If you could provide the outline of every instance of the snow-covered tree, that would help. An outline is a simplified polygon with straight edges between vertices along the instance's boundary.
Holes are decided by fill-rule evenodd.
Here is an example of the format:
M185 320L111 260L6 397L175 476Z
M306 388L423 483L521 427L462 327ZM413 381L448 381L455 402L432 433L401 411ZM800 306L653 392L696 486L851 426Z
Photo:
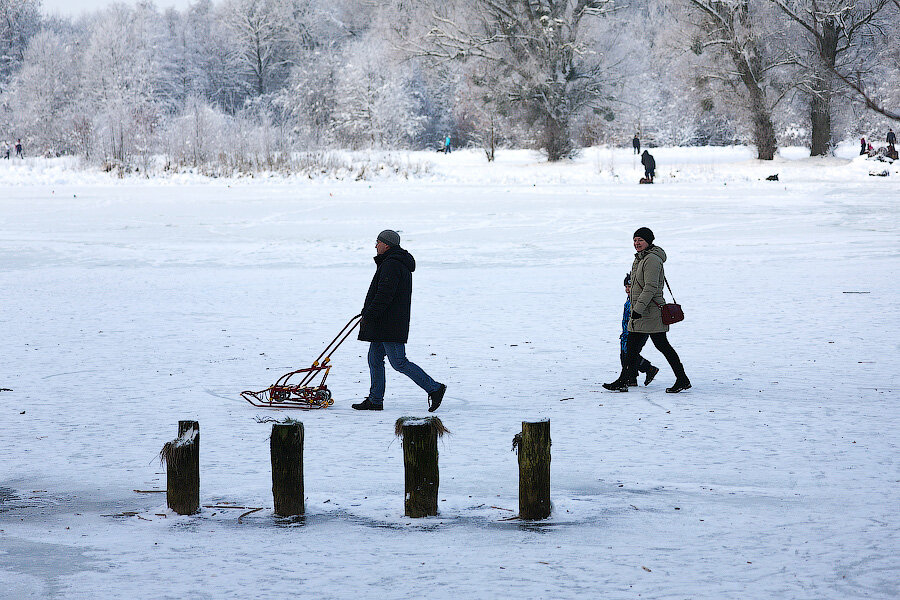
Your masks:
M583 111L603 106L608 99L605 88L604 63L594 49L594 40L582 35L590 20L599 16L611 7L611 0L474 0L435 8L430 29L418 43L414 42L409 46L422 55L449 60L479 60L491 63L496 83L490 87L497 91L496 99L505 102L530 129L534 146L545 152L550 161L569 157L575 150L572 123Z
M715 77L733 89L742 101L752 122L753 139L756 146L759 160L773 160L777 145L772 113L774 105L783 97L784 90L773 89L773 70L785 64L785 51L773 47L769 41L773 33L766 28L773 23L772 13L761 0L683 0L695 25L695 34L691 49L699 56L710 51L715 53L713 59L703 65L708 77Z
M409 146L423 128L425 120L421 107L421 102L412 89L409 71L398 67L386 68L388 62L384 47L379 53L372 44L362 43L348 47L346 55L346 63L337 75L334 112L333 117L335 134L340 144L352 147L377 147L384 148Z
M161 17L150 4L141 3L134 9L121 5L114 5L102 13L93 24L91 36L82 59L82 82L85 99L94 110L96 130L100 136L100 147L107 158L124 164L132 152L145 156L152 148L154 132L169 100L163 91L171 89L164 66L165 54L157 50L164 44L165 30Z
M900 16L894 9L898 4L892 0L772 0L799 29L797 37L802 40L798 45L796 59L801 68L801 86L809 97L809 110L812 136L811 156L830 154L833 145L832 116L832 103L836 93L847 87L838 74L856 65L873 63L872 57L877 55L877 45L883 28L888 27L891 19L895 22Z
M224 22L231 35L231 43L236 63L245 77L245 85L252 96L262 96L275 91L286 79L291 61L291 51L298 40L291 39L291 20L293 4L290 0L226 0L220 11Z
M21 64L30 39L34 35L39 31L41 22L40 8L41 0L0 0L0 86L4 83Z
M72 136L73 120L73 110L77 97L77 85L79 71L72 52L72 43L55 32L44 30L32 37L23 55L22 67L11 79L7 93L10 127L16 133L11 137L28 139L32 148L42 152L69 153L75 150L75 141Z

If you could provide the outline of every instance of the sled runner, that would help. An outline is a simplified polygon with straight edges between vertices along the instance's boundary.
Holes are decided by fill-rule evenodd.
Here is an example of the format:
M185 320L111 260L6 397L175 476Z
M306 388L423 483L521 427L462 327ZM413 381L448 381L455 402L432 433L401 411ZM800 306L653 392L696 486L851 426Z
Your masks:
M282 376L271 386L258 392L250 391L241 392L241 396L253 406L267 408L294 408L307 410L325 408L333 404L332 395L325 382L331 367L331 356L359 324L361 315L355 315L328 345L310 367L293 371ZM319 383L313 383L320 377Z

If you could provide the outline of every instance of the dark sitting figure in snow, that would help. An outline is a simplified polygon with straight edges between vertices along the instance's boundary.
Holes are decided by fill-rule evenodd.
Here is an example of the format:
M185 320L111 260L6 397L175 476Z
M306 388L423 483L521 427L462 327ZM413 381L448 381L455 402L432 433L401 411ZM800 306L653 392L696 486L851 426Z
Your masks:
M638 134L636 133L632 141L633 148L634 152L635 155L640 154L640 142Z
M648 183L652 183L655 175L656 163L654 157L646 150L642 153L641 162L645 169L645 178Z
M621 367L624 369L626 365L627 345L628 339L628 324L631 314L631 301L630 297L631 287L631 274L626 274L624 281L624 287L627 298L624 306L622 324L623 331L620 335L620 359ZM659 371L659 368L655 367L646 359L638 354L638 359L637 372L645 373L644 385L647 386L655 377ZM634 378L628 380L627 385L633 387L638 385L636 373Z
M662 322L661 308L665 303L663 292L665 278L663 264L667 258L663 249L653 244L655 237L650 228L642 227L634 232L633 243L636 253L631 272L631 318L628 323L628 336L625 364L618 378L614 382L602 384L605 389L617 392L628 392L628 382L637 377L640 353L649 338L657 349L664 355L676 377L675 383L665 391L669 393L677 393L692 387L678 355L667 339L666 333L670 327Z
M371 384L369 394L362 402L351 405L355 410L382 410L385 390L385 355L395 370L407 376L428 394L428 409L431 413L438 408L446 391L446 385L436 382L418 366L407 359L405 350L410 324L412 281L412 273L415 269L415 260L408 251L400 247L400 236L396 231L384 230L377 237L375 262L377 266L362 309L359 340L370 342L368 357Z

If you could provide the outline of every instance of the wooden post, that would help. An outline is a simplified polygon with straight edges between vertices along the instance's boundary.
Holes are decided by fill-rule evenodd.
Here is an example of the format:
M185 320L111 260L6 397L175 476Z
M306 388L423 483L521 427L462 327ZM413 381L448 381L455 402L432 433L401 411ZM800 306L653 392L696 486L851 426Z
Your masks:
M165 462L167 466L167 506L180 515L188 515L198 513L200 508L199 495L200 484L199 469L199 423L195 421L179 421L178 432L178 438L165 444L160 454L161 461Z
M279 516L289 516L304 515L305 511L303 472L303 458L304 426L299 422L273 424L270 445L272 471L272 486L275 514Z
M437 438L448 432L438 417L416 418L405 417L397 420L395 427L395 434L402 437L405 473L405 515L414 518L438 515L438 501L439 479Z
M551 512L550 491L550 467L551 457L550 420L535 422L522 422L522 432L514 437L513 447L518 449L519 477L519 518L527 520L538 520L548 518Z

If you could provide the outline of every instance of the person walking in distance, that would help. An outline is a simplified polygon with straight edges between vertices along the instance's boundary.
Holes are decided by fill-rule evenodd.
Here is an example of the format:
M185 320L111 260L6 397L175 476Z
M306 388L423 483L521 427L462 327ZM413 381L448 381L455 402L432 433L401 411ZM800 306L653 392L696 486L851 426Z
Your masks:
M692 387L677 353L667 339L666 333L670 327L662 322L661 308L665 303L663 292L665 277L663 265L667 257L663 249L653 244L655 237L653 233L648 227L641 227L633 233L633 244L636 252L631 272L631 318L628 324L628 335L625 364L618 378L614 382L602 384L605 389L618 392L628 392L628 381L637 378L639 355L649 337L657 349L664 355L676 377L675 383L665 391L669 393L677 393Z
M409 335L412 285L412 273L415 269L415 260L409 252L401 247L399 234L392 230L384 230L377 237L375 262L377 266L362 309L359 340L369 342L368 361L371 382L369 394L362 402L351 405L355 410L382 410L385 390L385 356L395 370L407 376L428 394L428 410L433 413L440 405L446 390L446 385L436 382L418 366L407 359L404 348Z
M896 144L896 135L891 127L889 130L886 137L886 141L889 146L895 146Z
M640 142L638 134L636 133L633 138L632 142L634 153L635 155L640 154Z
M644 150L641 160L642 164L645 169L645 178L652 184L655 175L656 163L654 157L646 150Z
M17 141L15 145L16 157L23 158L24 158L24 151L21 139L17 139Z

